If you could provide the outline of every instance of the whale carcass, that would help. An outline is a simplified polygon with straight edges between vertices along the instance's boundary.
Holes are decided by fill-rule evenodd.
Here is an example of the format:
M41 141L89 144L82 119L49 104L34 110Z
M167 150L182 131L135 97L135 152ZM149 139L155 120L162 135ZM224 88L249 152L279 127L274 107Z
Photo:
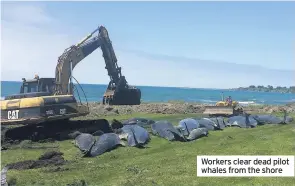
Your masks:
M121 140L117 134L113 133L108 133L102 134L96 141L94 137L94 136L90 134L82 133L76 137L75 142L76 146L83 152L84 156L90 156L92 157L97 156L114 149L119 146L125 146L125 143L122 141Z
M169 122L167 121L157 121L151 125L152 133L155 135L157 135L170 141L186 141L186 140L182 134Z
M121 132L119 135L121 139L127 139L128 145L128 146L137 147L143 147L150 139L150 137L148 131L142 127L135 124L136 125L125 125L121 128Z

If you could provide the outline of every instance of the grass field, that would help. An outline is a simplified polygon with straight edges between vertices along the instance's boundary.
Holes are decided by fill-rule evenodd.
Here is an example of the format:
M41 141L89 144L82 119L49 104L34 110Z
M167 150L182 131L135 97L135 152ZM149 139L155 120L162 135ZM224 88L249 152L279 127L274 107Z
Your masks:
M245 177L233 178L201 178L196 176L196 155L295 155L295 123L287 125L275 125L259 126L256 128L247 129L235 128L227 128L223 131L214 131L209 133L209 137L205 137L195 141L186 143L178 142L170 142L164 139L151 135L151 141L146 149L140 149L129 147L121 147L97 157L89 158L82 158L78 148L73 145L70 140L53 143L59 145L59 150L64 153L65 159L73 162L64 166L68 170L56 172L50 171L52 168L45 168L21 171L11 170L8 171L8 180L16 179L16 185L64 185L81 180L85 180L88 185L100 185L104 186L113 185L127 186L152 185L202 185L206 186L215 185L232 185L236 186L241 185L263 185L267 186L274 185L295 185L295 178L249 178ZM24 149L20 148L1 152L2 167L8 163L32 159L36 159L45 152L53 149ZM177 124L180 119L197 116L193 114L185 115L153 115L141 115L139 116L157 120L164 119ZM106 118L108 119L126 119L137 115L125 116ZM47 143L43 145L54 145L51 143Z

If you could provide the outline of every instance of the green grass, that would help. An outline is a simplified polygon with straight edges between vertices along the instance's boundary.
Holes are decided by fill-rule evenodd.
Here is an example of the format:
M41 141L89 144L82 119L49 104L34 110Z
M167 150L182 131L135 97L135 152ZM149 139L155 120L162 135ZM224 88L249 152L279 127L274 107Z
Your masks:
M196 155L295 155L295 124L287 125L274 125L260 126L251 129L231 128L227 128L223 131L214 131L209 133L209 137L205 137L195 141L186 143L176 142L171 142L152 135L151 141L146 149L140 149L129 147L121 147L97 157L87 158L82 158L78 148L73 145L70 140L54 143L59 145L59 150L63 152L65 159L72 161L63 167L70 169L60 172L48 172L49 168L45 168L21 171L11 170L8 171L8 179L16 179L17 185L65 185L80 180L85 180L88 185L101 185L105 186L112 185L128 186L151 185L210 185L256 185L263 185L267 186L272 185L294 185L295 178L267 178L259 177L249 178L245 177L231 178L203 178L196 176ZM1 152L2 162L2 166L14 162L32 159L36 159L47 150L45 149L19 149L21 148ZM131 116L138 116L158 120L165 119L177 124L179 120L188 117L197 117L193 114L185 115L175 115L147 114L143 115L136 114ZM128 116L112 117L107 117L108 120L115 119L123 120L132 117ZM51 142L45 145L53 145Z

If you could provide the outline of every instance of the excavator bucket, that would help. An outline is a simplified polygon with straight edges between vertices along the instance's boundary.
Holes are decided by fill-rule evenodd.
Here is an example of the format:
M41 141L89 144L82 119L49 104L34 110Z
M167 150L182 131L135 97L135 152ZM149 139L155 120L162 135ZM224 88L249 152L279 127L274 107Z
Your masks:
M203 114L214 115L230 115L234 114L234 110L232 106L206 106L205 108L205 112L204 110Z

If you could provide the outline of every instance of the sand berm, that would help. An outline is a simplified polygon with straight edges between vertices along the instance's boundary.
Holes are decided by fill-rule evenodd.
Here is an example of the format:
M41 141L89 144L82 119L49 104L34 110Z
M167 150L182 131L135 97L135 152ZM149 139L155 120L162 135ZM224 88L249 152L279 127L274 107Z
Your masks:
M140 105L123 105L117 106L103 105L99 102L89 102L90 113L87 117L109 116L118 115L126 115L136 113L159 114L182 114L197 113L201 113L205 110L205 106L213 104L190 103L182 102L153 103L143 103ZM277 106L278 105L253 105L243 106L244 110L248 113L270 113L279 112L281 108L286 109L288 113L295 113L295 103L289 103L289 104Z

